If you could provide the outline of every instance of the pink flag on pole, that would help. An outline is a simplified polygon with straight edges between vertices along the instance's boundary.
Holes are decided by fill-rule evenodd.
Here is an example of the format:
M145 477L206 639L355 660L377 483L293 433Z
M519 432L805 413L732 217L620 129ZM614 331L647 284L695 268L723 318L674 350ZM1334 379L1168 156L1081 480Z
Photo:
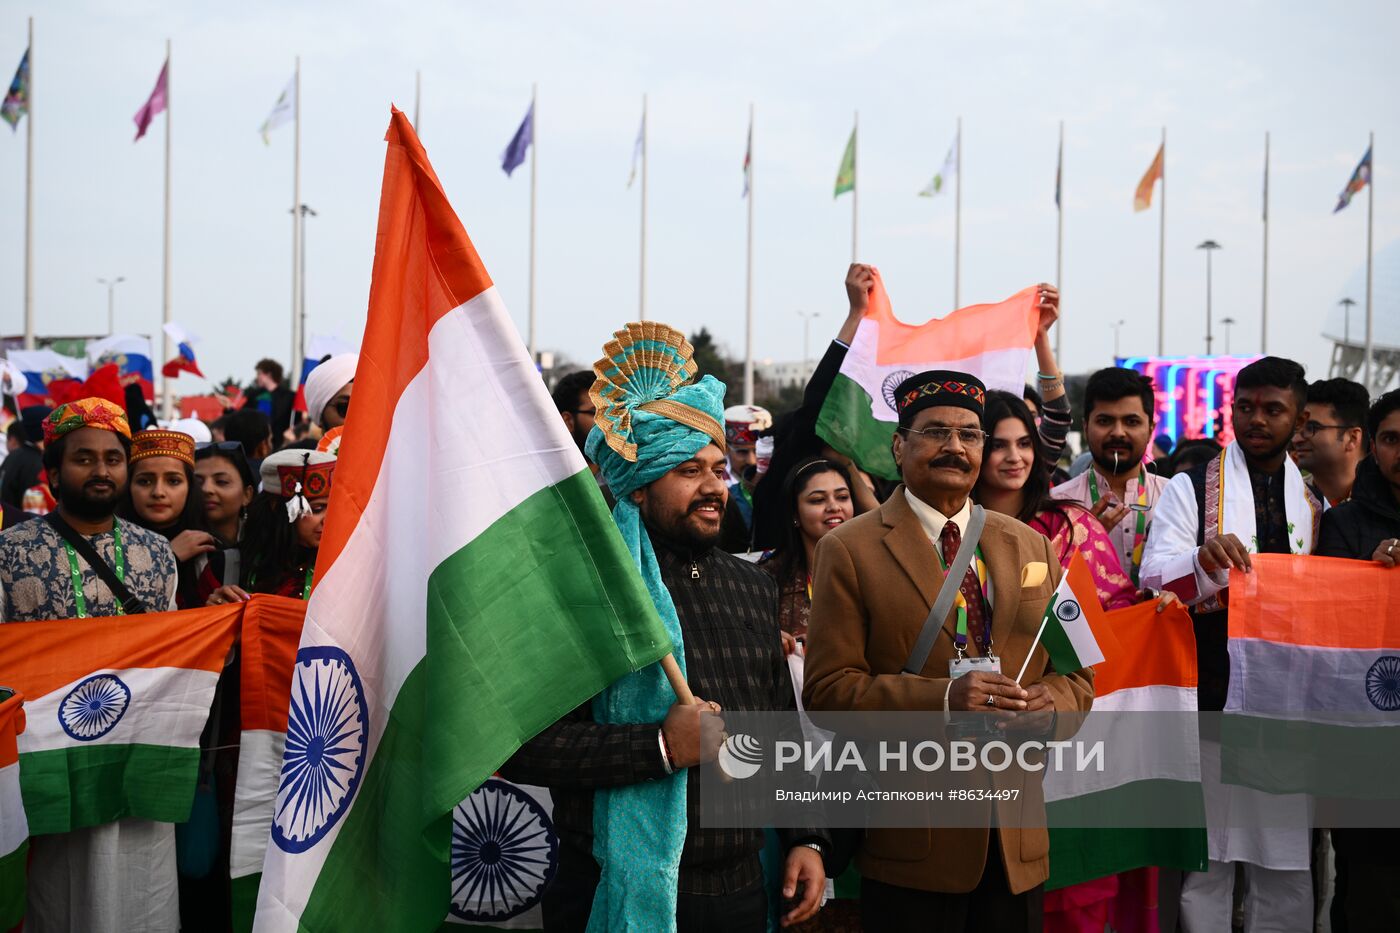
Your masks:
M134 119L137 129L135 140L142 138L155 117L167 108L167 72L169 63L167 59L162 68L154 88L148 99L135 115Z

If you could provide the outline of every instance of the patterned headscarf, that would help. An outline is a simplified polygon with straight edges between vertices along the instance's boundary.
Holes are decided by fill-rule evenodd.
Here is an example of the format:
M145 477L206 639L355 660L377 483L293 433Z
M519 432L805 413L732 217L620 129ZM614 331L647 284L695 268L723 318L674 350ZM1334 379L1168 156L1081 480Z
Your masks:
M586 455L598 466L616 499L612 515L646 585L659 616L672 641L674 658L685 672L684 646L675 606L661 578L659 566L631 492L653 482L712 443L724 450L723 415L724 384L709 375L691 384L696 368L683 334L661 323L633 323L617 333L593 368L598 378L590 392L598 414L585 446ZM655 918L666 917L673 932L680 855L686 834L686 776L682 771L666 779L594 792L594 854L602 868L588 927L589 932L654 929ZM594 719L601 723L644 723L662 721L676 698L659 664L648 666L617 681L592 701Z
M44 443L50 443L72 431L87 427L111 431L130 440L132 436L126 412L120 407L102 398L83 398L66 403L53 410L43 421Z

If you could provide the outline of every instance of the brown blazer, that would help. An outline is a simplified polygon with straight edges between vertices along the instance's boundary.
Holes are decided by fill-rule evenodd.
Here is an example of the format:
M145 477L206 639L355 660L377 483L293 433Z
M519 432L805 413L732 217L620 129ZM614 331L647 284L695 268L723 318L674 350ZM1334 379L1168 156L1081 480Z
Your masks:
M900 674L940 587L944 575L934 549L907 500L902 484L879 509L864 514L826 534L816 549L813 600L806 650L804 702L809 710L942 710L954 648L955 614L950 612L921 676ZM980 544L993 590L992 649L1001 659L1003 673L1014 677L1025 659L1062 571L1048 539L1012 518L988 511ZM989 844L989 829L951 828L868 829L856 860L862 874L890 884L930 891L957 893L973 891L982 876ZM991 785L1023 788L1019 802L997 802L1001 850L1012 893L1021 893L1049 878L1048 833L1043 827L1016 828L1005 825L1044 811L1040 783L989 775ZM1092 702L1092 669L1063 674L1047 672L1048 656L1043 647L1037 647L1022 683L1042 682L1051 691L1057 711L1088 712ZM1022 588L1022 567L1035 562L1047 565L1040 583ZM990 804L986 804L987 826L991 826Z

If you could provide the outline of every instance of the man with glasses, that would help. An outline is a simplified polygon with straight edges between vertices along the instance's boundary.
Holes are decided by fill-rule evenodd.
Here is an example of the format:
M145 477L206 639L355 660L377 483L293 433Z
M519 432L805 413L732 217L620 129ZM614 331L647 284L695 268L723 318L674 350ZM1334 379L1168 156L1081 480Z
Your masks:
M581 453L588 459L585 449L587 439L595 423L596 409L589 393L597 378L591 370L583 370L567 374L560 378L553 388L552 398L566 427ZM610 509L616 504L607 484L606 479L596 464L588 460L588 464Z
M1363 427L1370 399L1364 386L1350 380L1335 378L1313 382L1309 387L1304 426L1293 436L1293 449L1298 466L1311 474L1310 488L1326 507L1336 506L1350 498L1357 467L1368 451Z
M956 585L958 594L923 663L909 657L974 517L970 494L978 478L987 437L980 427L986 389L974 375L931 370L905 380L894 393L899 423L891 448L904 482L883 505L831 530L816 547L804 697L808 710L1064 712L1088 711L1092 698L1092 671L1051 671L1045 650L1036 649L1018 682L1012 677L1021 669L1062 571L1049 540L1009 516L987 512L974 559ZM862 921L865 929L887 931L1042 930L1043 885L1050 871L1039 785L1027 783L1017 794L1020 802L996 820L988 803L983 826L867 830L856 858L862 881Z

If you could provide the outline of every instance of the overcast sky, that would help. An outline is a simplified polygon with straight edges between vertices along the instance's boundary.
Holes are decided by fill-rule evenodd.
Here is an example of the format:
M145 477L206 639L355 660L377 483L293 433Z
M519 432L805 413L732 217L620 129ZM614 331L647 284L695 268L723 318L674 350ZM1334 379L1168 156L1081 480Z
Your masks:
M1321 324L1365 256L1366 197L1335 217L1330 211L1374 129L1380 181L1375 200L1376 249L1400 237L1400 183L1388 186L1386 166L1400 163L1399 5L1392 3L911 3L753 2L669 3L263 2L218 5L165 2L0 4L0 80L7 83L25 47L26 15L36 11L36 309L41 335L104 332L107 294L95 279L119 275L117 331L160 333L163 119L137 144L131 117L147 97L173 38L174 199L173 318L204 338L196 348L207 375L248 377L258 356L289 357L292 130L284 126L266 147L256 132L302 55L303 199L321 215L308 223L308 330L358 340L363 328L390 102L412 113L415 69L422 70L421 134L438 174L523 332L527 297L528 166L507 179L498 160L539 82L538 307L541 345L588 364L610 332L638 312L638 189L625 189L643 92L650 97L648 311L686 330L708 325L733 354L743 354L745 205L740 196L749 102L756 104L756 357L802 358L800 310L821 313L813 328L813 355L845 314L842 281L850 253L851 196L832 201L832 184L856 109L860 109L860 258L882 268L898 316L914 322L952 310L953 199L918 199L963 119L962 304L997 300L1055 273L1054 184L1057 124L1065 121L1064 369L1081 372L1107 363L1119 318L1124 352L1151 352L1156 334L1158 211L1134 214L1131 195L1168 126L1167 279L1168 353L1203 350L1205 279L1201 239L1223 243L1215 258L1215 318L1235 317L1232 351L1259 350L1263 133L1272 131L1270 350L1302 360L1319 377L1330 355ZM24 125L16 135L0 125L0 330L22 330Z

